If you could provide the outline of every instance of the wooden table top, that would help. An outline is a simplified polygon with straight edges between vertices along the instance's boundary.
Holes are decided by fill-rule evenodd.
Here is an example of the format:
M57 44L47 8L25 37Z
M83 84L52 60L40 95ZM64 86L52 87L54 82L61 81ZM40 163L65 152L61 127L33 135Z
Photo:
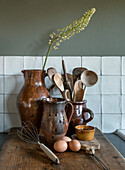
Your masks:
M55 169L62 170L98 170L103 169L100 165L95 159L93 155L84 154L86 153L82 150L78 152L73 152L69 150L63 153L57 153L54 151L60 160L60 164L56 164L51 161L43 152L39 147L38 145L26 143L20 140L16 134L16 128L15 128L13 129L12 129L7 138L4 144L0 153L0 170L16 170L20 169L25 170L57 170ZM96 150L96 151L95 155L111 170L125 170L125 160L124 158L119 152L107 139L97 128L96 131L95 136L101 145L101 146L100 150Z

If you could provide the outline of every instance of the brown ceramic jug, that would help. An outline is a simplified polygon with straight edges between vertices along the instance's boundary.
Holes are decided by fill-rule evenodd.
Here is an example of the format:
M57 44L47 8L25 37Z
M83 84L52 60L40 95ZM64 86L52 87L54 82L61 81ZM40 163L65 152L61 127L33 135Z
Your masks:
M73 106L70 102L66 102L66 100L61 98L45 98L47 99L43 99L42 104L43 102L43 113L41 125L42 131L47 142L52 143L57 140L62 138L67 132L69 123L72 117L73 113ZM67 116L67 111L66 113L65 108L67 104L71 106L71 109L68 114L70 116Z
M70 135L75 133L75 126L80 125L86 125L86 123L90 122L94 117L94 115L92 111L90 109L86 108L86 104L87 102L88 101L84 100L80 102L72 102L72 103L74 107L74 112L72 118L70 122L68 131L67 135L71 136ZM68 104L66 110L69 110L70 112L71 108ZM87 115L90 114L90 116Z
M41 105L39 105L39 102L36 102L41 100L44 98L50 97L49 96L49 94L46 88L45 87L44 79L45 77L45 71L41 70L22 70L23 75L24 73L25 82L17 98L17 106L21 117L21 121L26 123L27 122L29 121L34 124L37 128L39 132L41 121L42 113L41 109Z

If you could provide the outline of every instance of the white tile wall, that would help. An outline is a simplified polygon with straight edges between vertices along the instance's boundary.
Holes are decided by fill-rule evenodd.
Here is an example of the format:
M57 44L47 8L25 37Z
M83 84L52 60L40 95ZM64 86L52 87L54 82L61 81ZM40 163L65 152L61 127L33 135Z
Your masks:
M122 95L122 113L124 113L125 115L125 95Z
M20 75L21 73L21 71L24 67L24 58L23 57L19 57L15 56L16 57L11 57L7 56L9 57L4 57L4 74L9 75Z
M3 76L0 76L0 94L4 93L3 92L3 86L4 88L3 83Z
M0 95L0 113L3 113L4 109L3 111L3 95Z
M90 122L87 124L95 127L96 127L100 129L102 128L101 125L102 127L101 123L102 115L100 114L95 113L94 115L94 119Z
M119 95L103 95L102 98L102 113L110 113L108 114L113 113L121 113L121 96Z
M41 69L42 67L42 57L35 57L31 56L33 57L29 56L27 56L25 57L24 55L24 69Z
M3 62L3 56L0 56L0 74L3 74L4 63Z
M3 132L4 130L4 115L2 114L0 114L0 132Z
M99 95L85 95L85 99L87 100L87 107L93 111L95 113L101 113L101 106L100 108L101 100L101 96Z
M95 83L95 85L88 88L87 87L85 93L88 94L101 94L102 86L102 77L100 76L98 76L98 81L96 85Z
M122 76L122 94L125 94L125 76Z
M88 124L97 127L104 132L112 132L118 129L125 129L125 56L66 56L49 56L45 70L50 67L54 67L58 72L62 73L62 58L65 62L67 73L72 73L73 68L82 66L94 71L97 73L99 78L98 83L94 86L86 89L85 99L87 99L87 107L93 111L95 115L94 119ZM0 132L6 131L10 128L16 126L20 126L20 118L17 112L16 103L17 94L18 94L24 82L23 73L22 75L21 70L26 69L42 69L42 64L46 57L34 56L0 56ZM54 88L51 92L51 96L60 97L60 93L58 89ZM52 84L48 78L46 78L46 84L49 88Z
M9 95L5 95L4 98L5 96L4 100L4 104L5 110L4 109L5 113L17 113L17 108L16 103L17 95L13 95L11 94Z
M109 133L113 132L117 129L120 129L121 127L121 117L123 117L119 114L114 114L116 113L112 114L103 114L102 117L102 131L105 133Z
M125 114L123 115L122 116L122 129L125 129Z
M115 56L111 57L107 56L109 57L103 57L102 60L102 75L120 75L121 73L121 66L120 68L121 64L121 57L117 57L119 56L115 57Z
M122 75L125 75L125 56L123 56L122 59Z
M119 76L102 76L102 94L120 94L121 92L121 77Z
M47 68L51 67L55 68L57 72L61 72L62 64L62 57L60 56L53 57L55 56L51 57L49 57L49 60L48 58L45 68L46 71L47 69ZM43 59L43 63L45 59L45 58L44 56Z
M66 70L66 71L71 74L72 74L73 69L77 67L81 67L81 58L82 57L78 56L73 57L75 56L72 56L68 57L70 56L67 56L63 57L63 59L65 64Z
M82 59L82 67L84 67L90 70L91 70L95 71L99 76L101 72L101 57L91 56L85 57L87 56L83 56Z
M5 90L6 94L18 94L20 90L24 83L24 79L23 76L5 76Z

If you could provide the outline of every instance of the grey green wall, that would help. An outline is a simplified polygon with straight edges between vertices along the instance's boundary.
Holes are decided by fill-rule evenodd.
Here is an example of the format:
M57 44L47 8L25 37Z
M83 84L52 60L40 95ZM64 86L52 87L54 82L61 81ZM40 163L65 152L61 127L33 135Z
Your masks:
M93 7L95 7L97 11L96 12L88 26L84 31L77 35L76 35L69 40L64 42L57 51L51 51L50 55L97 55L125 55L125 0L19 0L0 0L0 55L45 55L48 48L48 43L49 35L52 31L56 31L57 29L67 25L72 21L80 17L84 12Z

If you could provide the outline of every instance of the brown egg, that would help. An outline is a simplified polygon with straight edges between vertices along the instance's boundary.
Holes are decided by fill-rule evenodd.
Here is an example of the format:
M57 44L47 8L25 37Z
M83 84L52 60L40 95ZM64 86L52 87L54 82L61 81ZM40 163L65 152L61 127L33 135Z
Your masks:
M75 139L70 142L69 143L69 147L72 151L76 151L75 152L80 150L81 149L81 145L79 141Z
M64 152L67 148L68 147L67 143L63 140L59 140L55 142L54 145L54 149L58 152Z
M61 139L64 140L66 142L70 142L71 140L72 139L67 136L65 136Z

